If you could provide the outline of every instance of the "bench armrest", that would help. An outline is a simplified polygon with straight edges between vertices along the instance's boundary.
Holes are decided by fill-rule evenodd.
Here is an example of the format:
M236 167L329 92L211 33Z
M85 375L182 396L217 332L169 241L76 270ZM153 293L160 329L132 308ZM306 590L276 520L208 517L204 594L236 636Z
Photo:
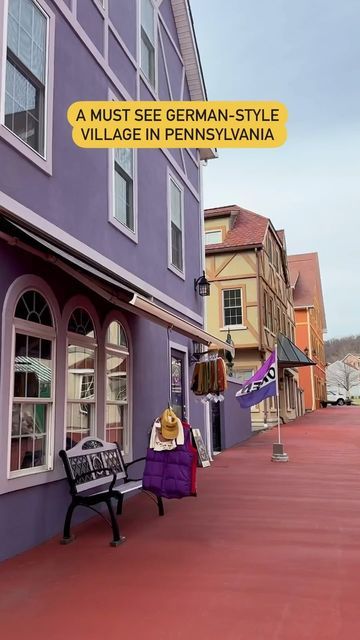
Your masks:
M135 464L146 460L146 457L144 456L127 463L125 463L125 467L126 475L128 472L128 468ZM132 481L142 480L142 476L141 478L130 478L132 479L126 478L124 483Z

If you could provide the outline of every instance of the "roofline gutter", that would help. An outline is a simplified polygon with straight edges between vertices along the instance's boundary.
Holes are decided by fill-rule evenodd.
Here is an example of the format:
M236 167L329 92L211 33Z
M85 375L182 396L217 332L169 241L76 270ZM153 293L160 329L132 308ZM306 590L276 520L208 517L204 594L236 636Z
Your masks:
M194 23L193 16L189 0L186 0L186 6L189 19L189 22L191 26L192 37L194 46L195 54L197 61L199 69L201 80L202 88L204 95L204 100L208 100L207 92L205 82L203 70L200 55L198 44L196 36L195 27Z
M223 253L235 251L241 252L253 249L262 249L264 244L260 243L256 243L258 244L254 244L238 246L234 245L230 246L214 248L213 247L212 249L210 244L206 250L205 249L206 254L219 253Z

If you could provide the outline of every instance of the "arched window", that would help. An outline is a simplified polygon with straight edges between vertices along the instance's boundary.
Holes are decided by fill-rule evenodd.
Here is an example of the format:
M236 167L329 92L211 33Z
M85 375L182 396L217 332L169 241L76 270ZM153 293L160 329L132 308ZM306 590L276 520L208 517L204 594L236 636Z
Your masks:
M111 322L108 328L106 338L106 413L105 436L107 441L114 442L118 442L121 449L126 455L129 451L129 413L128 408L129 366L129 354L128 343L125 331L123 327L117 320Z
M13 352L13 388L11 430L10 471L11 476L24 474L26 470L35 468L51 469L50 443L52 432L52 421L54 397L54 363L55 331L52 313L46 300L38 291L30 290L22 294L17 303L14 316L15 338Z
M96 399L96 341L94 325L89 313L84 309L79 307L72 312L68 324L67 361L67 411L66 434L66 448L72 447L83 438L94 433L95 423Z

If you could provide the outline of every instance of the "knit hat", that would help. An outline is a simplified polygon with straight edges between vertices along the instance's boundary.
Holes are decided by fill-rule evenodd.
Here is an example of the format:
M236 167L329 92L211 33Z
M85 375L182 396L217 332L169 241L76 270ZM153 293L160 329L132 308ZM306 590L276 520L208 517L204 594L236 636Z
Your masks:
M168 407L163 413L160 418L161 424L161 433L164 438L168 440L176 439L178 435L178 431L179 429L178 424L177 417L172 409Z

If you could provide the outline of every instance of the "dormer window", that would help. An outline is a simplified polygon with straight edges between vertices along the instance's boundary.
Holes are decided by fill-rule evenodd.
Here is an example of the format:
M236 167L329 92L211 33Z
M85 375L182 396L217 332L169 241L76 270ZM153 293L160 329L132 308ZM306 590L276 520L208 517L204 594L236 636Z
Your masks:
M206 246L216 244L218 244L222 242L222 231L220 230L211 230L205 232L205 244Z

